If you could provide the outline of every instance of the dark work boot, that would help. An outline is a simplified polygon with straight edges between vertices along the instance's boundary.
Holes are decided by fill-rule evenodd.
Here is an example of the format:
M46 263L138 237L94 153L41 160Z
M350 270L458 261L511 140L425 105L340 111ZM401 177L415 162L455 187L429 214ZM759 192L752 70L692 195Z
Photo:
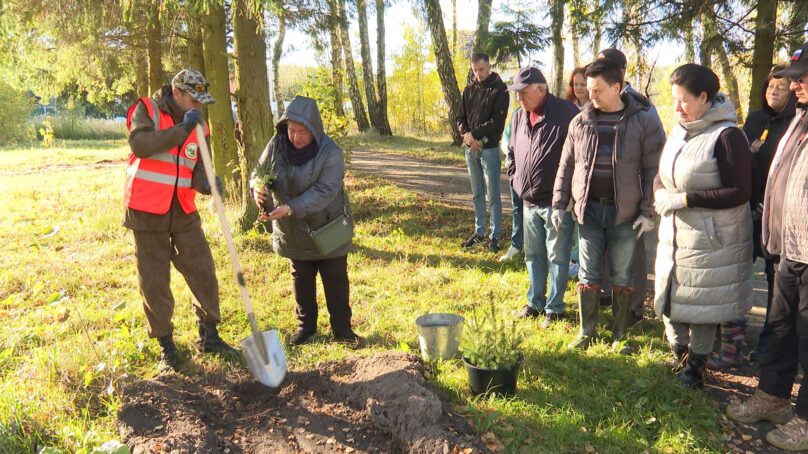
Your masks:
M157 368L161 371L167 371L169 370L178 371L181 363L176 346L173 340L173 337L170 333L169 335L157 338L157 340L161 348L160 361Z
M596 338L596 328L598 315L600 291L598 287L583 288L579 283L579 310L580 332L576 339L568 345L568 349L583 350L587 349Z
M612 329L613 335L612 351L617 351L621 354L631 354L631 349L624 341L633 315L631 311L632 297L632 293L625 291L614 291L618 287L614 287L612 298L612 311L614 320Z
M295 345L301 345L306 343L316 334L316 330L309 330L302 328L298 328L297 330L289 339L290 344Z
M704 384L708 354L696 354L692 352L689 352L685 362L685 367L680 376L682 386L693 389L699 389L704 388Z
M197 347L203 352L208 353L231 354L237 354L238 350L235 349L222 340L216 328L216 323L199 319L197 323L199 336L197 343Z

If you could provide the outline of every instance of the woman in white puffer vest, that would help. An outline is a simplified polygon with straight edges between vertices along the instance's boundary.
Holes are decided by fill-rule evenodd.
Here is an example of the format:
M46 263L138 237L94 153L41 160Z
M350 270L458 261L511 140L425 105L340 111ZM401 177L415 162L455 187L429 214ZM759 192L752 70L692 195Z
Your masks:
M753 304L752 277L752 224L749 200L751 193L751 151L745 135L737 126L735 108L725 95L718 93L720 87L718 77L709 68L694 64L687 64L675 69L670 78L675 111L679 121L669 136L662 154L654 188L656 212L661 216L655 275L655 312L664 319L668 339L679 364L685 366L679 378L686 387L703 388L706 362L712 348L717 324L741 318Z

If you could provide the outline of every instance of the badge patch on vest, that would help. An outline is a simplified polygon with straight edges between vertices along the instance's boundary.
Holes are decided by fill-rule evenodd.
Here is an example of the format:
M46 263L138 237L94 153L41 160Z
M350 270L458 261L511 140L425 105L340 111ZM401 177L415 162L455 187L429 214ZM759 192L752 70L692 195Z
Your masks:
M197 157L197 153L198 145L195 143L191 143L187 145L185 149L185 153L188 158L194 159Z

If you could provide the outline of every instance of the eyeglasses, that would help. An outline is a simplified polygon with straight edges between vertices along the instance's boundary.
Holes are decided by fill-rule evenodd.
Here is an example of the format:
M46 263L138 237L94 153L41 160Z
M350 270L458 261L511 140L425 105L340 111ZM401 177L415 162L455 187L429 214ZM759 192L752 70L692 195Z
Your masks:
M197 93L205 93L207 92L209 87L209 83L205 83L203 84L199 83L195 84L190 84L184 83L181 87L187 91L193 90Z

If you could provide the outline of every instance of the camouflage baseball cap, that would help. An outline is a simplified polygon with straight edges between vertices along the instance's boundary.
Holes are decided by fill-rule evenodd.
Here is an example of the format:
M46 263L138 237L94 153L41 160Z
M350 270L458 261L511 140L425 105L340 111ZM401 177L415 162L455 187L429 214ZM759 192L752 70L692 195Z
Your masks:
M183 69L176 74L172 81L172 86L182 90L190 94L198 101L204 104L211 104L216 101L208 91L209 86L203 74L198 71L191 69Z

